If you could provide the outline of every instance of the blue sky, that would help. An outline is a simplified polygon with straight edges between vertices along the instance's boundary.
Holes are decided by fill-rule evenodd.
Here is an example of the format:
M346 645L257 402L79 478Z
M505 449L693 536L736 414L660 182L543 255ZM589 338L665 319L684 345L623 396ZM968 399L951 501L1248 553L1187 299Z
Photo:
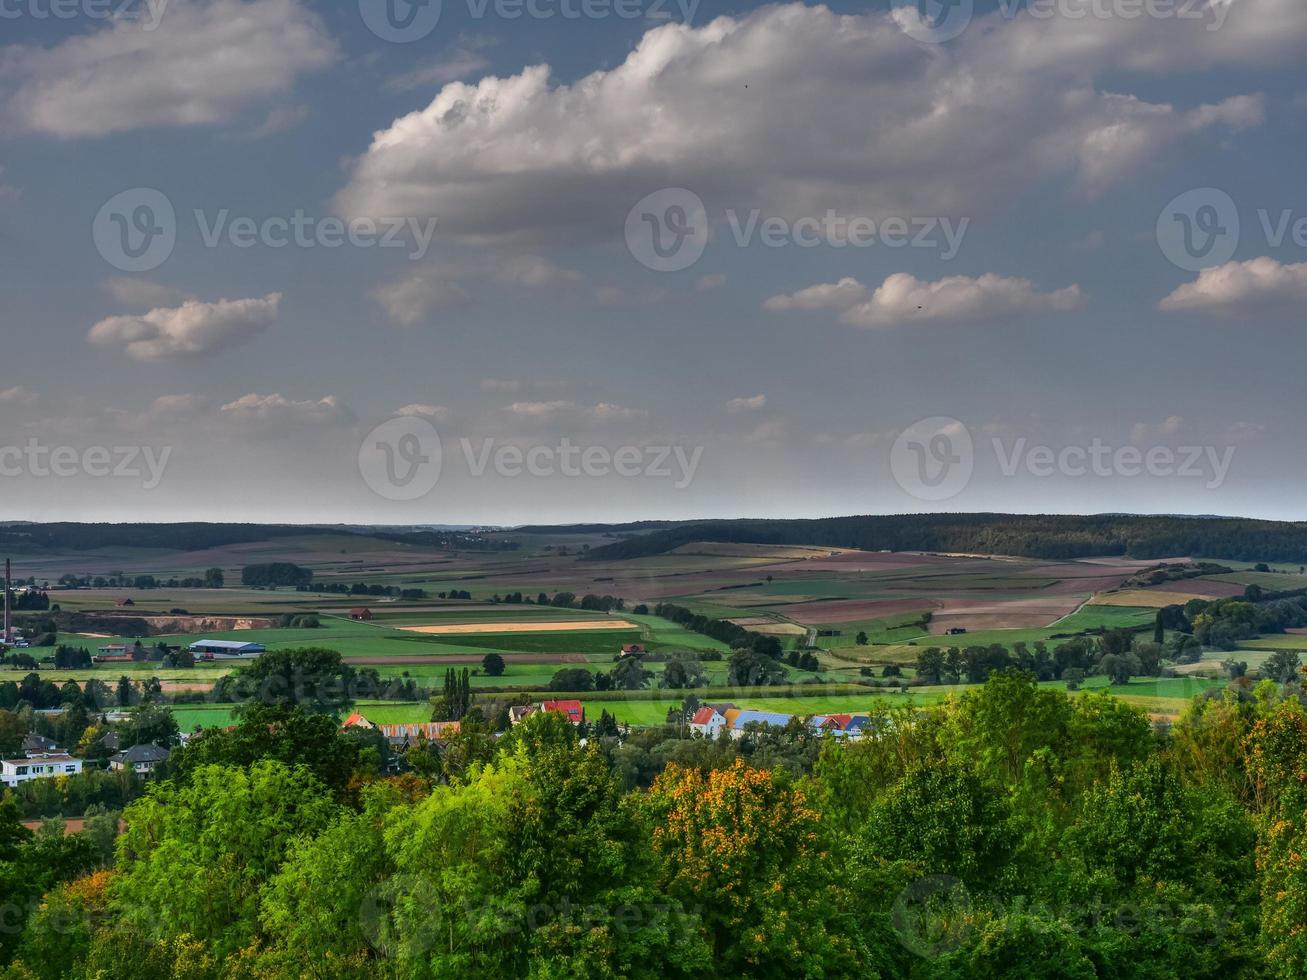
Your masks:
M463 0L390 12L415 19L404 44L378 37L384 4L268 0L173 0L102 17L106 4L83 0L50 17L49 0L7 0L0 8L0 330L0 516L15 519L222 519L475 523L952 510L1234 513L1303 520L1304 439L1298 415L1307 273L1305 7L1297 0L1083 0L920 9L905 4L775 5ZM159 479L85 455L97 447L167 460ZM420 495L396 472L440 456L438 478ZM590 463L572 473L565 446L591 450ZM313 246L278 243L296 220ZM1099 469L1076 465L1097 446L1110 455ZM514 458L535 451L535 465L519 474ZM39 460L66 449L58 474ZM666 262L647 247L656 226ZM324 246L346 227L355 243Z

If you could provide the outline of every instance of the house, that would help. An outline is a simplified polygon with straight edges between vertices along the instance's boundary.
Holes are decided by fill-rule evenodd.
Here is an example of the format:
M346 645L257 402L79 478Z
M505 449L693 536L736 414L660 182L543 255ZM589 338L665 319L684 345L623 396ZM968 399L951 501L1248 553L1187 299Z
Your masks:
M62 751L53 739L37 734L28 734L24 739L22 745L22 752L29 758L40 755L60 754Z
M99 648L97 653L92 660L99 663L133 662L134 658L133 654L134 646L125 644L105 644Z
M135 605L134 600L129 597L123 597L116 599L116 606L121 607L130 607Z
M403 749L421 740L436 741L447 739L459 733L461 726L458 721L400 724L384 724L377 726L394 748Z
M0 760L0 783L8 787L13 788L24 782L35 779L77 774L82 771L82 760L63 753L53 753L32 756L26 758Z
M743 735L747 727L751 725L778 728L784 728L794 716L786 714L753 710L740 710L736 709L734 718L730 723L730 732L733 737L737 738Z
M815 715L810 720L810 726L816 731L842 739L858 740L870 724L870 718L865 715L841 714Z
M508 710L510 725L517 724L524 720L532 714L539 710L537 705L533 704L526 705L517 705L511 706Z
M138 774L148 774L154 771L157 766L167 760L170 754L166 748L151 744L133 746L126 750L118 752L110 757L109 762L111 769L118 771L129 769Z
M99 738L96 744L110 753L118 752L121 748L121 735L116 731L108 731Z
M230 640L200 640L190 644L188 649L197 660L210 660L243 659L253 658L265 652L266 648L262 644Z
M579 725L585 722L585 717L583 705L579 700L571 699L567 700L550 700L541 702L538 710L556 712L564 714L573 725Z
M632 644L624 644L621 648L620 655L624 657L627 656L644 656L646 652L644 645L631 643Z
M963 635L967 633L967 628L961 627L950 627L945 630L945 635Z
M365 607L357 607L349 610L349 619L359 621L372 621L373 615L369 609Z
M709 738L716 738L727 724L724 714L711 706L703 706L698 709L692 717L689 724L690 729L694 732Z
M350 714L341 725L342 730L351 727L360 727L370 729L376 728L376 725L360 713L356 711Z

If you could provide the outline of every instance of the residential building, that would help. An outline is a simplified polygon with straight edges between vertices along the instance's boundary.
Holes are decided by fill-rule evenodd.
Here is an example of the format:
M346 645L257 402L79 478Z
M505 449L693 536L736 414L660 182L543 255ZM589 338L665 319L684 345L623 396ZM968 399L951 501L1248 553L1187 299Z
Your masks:
M82 772L82 760L63 753L51 753L16 759L0 760L0 783L11 788L29 780L76 774Z
M585 714L583 706L579 700L571 699L564 700L549 700L541 702L538 710L547 711L552 711L564 714L573 725L581 725L585 720Z
M39 755L60 754L62 751L54 740L42 735L33 733L25 736L22 745L22 752L30 758Z
M111 769L118 771L128 769L143 775L151 773L171 756L168 749L151 744L133 746L128 749L116 753L108 759Z
M723 713L711 706L703 706L698 709L692 717L689 726L692 731L709 738L716 738L727 725L726 719Z

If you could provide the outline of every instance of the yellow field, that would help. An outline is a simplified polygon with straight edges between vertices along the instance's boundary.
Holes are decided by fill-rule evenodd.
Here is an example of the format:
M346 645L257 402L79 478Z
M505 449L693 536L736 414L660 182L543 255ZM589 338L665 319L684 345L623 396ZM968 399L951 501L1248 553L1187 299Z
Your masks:
M396 627L401 630L426 634L454 635L459 634L498 633L502 634L583 630L625 630L638 629L637 624L624 620L592 620L538 622L492 622L406 626Z
M1146 608L1159 608L1171 605L1183 605L1193 599L1198 598L1216 599L1215 595L1197 595L1193 593L1170 592L1152 589L1134 589L1115 592L1098 594L1089 601L1088 605L1107 605Z

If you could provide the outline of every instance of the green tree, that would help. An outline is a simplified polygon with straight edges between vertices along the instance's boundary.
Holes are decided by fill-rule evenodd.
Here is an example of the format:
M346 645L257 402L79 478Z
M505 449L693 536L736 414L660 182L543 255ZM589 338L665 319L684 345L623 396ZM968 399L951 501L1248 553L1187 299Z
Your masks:
M146 796L124 810L125 829L118 843L118 897L127 919L145 932L163 930L166 935L188 934L210 945L216 954L225 955L249 944L258 934L259 891L274 877L296 837L321 833L339 813L326 788L307 768L266 759L246 769L227 766L202 766L194 771L186 785L153 784Z
M505 671L505 663L504 659L500 654L491 652L485 655L482 661L482 670L486 675L495 677L502 676Z

